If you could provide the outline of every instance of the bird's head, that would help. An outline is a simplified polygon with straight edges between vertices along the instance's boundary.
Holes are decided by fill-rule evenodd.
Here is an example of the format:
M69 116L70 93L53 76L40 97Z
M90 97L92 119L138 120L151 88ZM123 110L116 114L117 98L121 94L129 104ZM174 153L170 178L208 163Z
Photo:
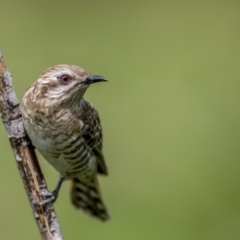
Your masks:
M72 103L80 101L89 85L98 82L104 82L108 80L103 77L95 75L91 75L81 68L77 66L71 65L56 65L45 70L39 78L36 83L33 92L36 91L36 96L39 100L41 99L47 101L46 105L50 105L60 103Z

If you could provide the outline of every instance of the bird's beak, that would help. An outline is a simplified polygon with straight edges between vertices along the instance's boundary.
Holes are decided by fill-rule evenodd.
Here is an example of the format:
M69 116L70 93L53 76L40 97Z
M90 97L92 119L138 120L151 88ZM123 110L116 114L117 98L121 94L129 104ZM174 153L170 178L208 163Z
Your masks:
M105 82L109 81L105 78L101 76L93 75L91 75L87 77L84 82L87 86L88 85L98 82Z

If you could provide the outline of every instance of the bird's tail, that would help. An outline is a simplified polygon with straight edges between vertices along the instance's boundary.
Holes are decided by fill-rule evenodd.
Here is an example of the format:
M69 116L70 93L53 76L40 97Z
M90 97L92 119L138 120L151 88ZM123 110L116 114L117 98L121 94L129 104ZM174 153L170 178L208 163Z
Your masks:
M82 181L80 178L76 178L72 179L71 198L73 204L77 209L82 210L87 213L102 220L102 221L106 221L110 219L110 215L109 215L106 207L102 199L101 195L97 178L97 176L95 176L93 180L89 182Z

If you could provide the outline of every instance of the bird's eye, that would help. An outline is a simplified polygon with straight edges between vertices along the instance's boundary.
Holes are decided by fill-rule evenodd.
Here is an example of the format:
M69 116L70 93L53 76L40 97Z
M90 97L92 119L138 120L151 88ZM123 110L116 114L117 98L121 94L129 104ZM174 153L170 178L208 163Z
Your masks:
M70 83L71 78L67 75L62 75L60 78L60 82L64 84L66 84Z

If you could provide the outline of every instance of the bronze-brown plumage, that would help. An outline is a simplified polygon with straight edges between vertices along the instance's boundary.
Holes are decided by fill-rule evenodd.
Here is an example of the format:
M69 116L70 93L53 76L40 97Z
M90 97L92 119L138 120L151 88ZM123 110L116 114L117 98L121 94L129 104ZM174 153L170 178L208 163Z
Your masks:
M97 173L107 175L107 169L102 152L102 130L99 116L97 111L92 104L83 99L83 95L90 84L102 81L106 81L106 79L100 76L92 76L79 67L71 65L57 65L46 70L39 78L26 92L23 99L23 105L22 109L25 128L33 144L50 164L60 173L61 179L55 193L56 198L63 179L71 179L72 183L71 194L71 200L75 207L103 220L109 220L109 215L103 202L99 188L97 177Z

